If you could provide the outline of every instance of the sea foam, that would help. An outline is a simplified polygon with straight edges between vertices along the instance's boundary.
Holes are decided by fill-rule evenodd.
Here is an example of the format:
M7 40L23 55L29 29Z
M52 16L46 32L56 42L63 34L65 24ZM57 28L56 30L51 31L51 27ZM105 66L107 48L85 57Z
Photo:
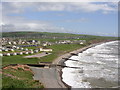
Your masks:
M78 56L71 56L70 59L65 62L66 66L73 67L79 67L79 69L73 68L63 68L62 71L63 72L62 77L64 82L69 85L73 88L91 88L98 87L96 88L102 87L106 88L107 87L115 87L119 84L117 84L118 80L118 41L114 41L110 42L104 43L88 49L84 51L83 52L78 54ZM107 84L102 84L100 85L101 82L105 82ZM95 82L99 82L95 84L94 84Z

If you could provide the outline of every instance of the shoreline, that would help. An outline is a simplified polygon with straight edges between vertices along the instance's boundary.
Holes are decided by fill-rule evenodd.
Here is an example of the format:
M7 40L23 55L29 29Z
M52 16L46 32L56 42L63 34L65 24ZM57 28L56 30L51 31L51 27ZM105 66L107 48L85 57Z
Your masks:
M69 57L74 56L70 53L75 53L77 56L80 52L81 53L86 50L92 47L96 47L94 46L99 45L103 43L110 42L112 41L101 41L103 42L95 43L91 44L87 46L81 48L70 52L63 55L54 60L52 63L53 64L65 65L65 63L63 62L68 61L62 58L71 58ZM57 69L59 69L59 76L56 76L61 78L60 81L61 79L60 83L61 82L67 87L65 88L71 89L71 86L67 85L62 79L62 72L63 74L62 69L64 68L61 67Z
M72 87L68 85L63 81L62 74L63 74L62 69L64 68L65 64L64 62L68 60L71 56L76 55L78 55L78 53L81 53L89 48L93 47L97 45L101 45L100 44L108 42L109 41L104 41L97 43L93 43L91 44L80 48L72 51L60 56L55 59L54 60L52 63L53 66L41 68L37 67L33 67L31 66L30 68L34 73L33 79L35 80L39 80L39 82L41 82L44 86L46 88L65 88L69 90L71 90Z
M92 45L86 46L82 48L72 51L64 55L63 56L62 54L63 58L67 58L65 57L66 55L68 59L68 55L69 53L69 58L74 55L70 54L74 52L76 53L77 53L77 54L82 52L88 49L89 48L93 47L99 44L94 45L96 44L94 44ZM61 78L61 82L67 87L65 88L69 88L71 90L71 86L70 86L63 81L62 78L63 80L62 76L63 72L62 71L63 68L62 67L58 68L60 69L59 75L61 76L57 76ZM65 63L64 62L68 60L62 59L56 64L65 65ZM55 64L55 63L54 62L54 64Z

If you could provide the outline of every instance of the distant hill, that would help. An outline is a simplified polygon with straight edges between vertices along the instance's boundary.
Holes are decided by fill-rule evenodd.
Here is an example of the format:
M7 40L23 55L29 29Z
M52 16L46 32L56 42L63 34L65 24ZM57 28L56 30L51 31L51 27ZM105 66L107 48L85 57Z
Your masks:
M2 35L4 37L30 37L28 36L32 37L36 37L39 36L37 37L42 36L49 36L56 37L54 36L59 37L64 36L68 37L79 36L92 36L90 35L85 35L77 34L63 33L56 33L42 32L3 32Z
M78 34L64 33L57 33L43 32L3 32L2 35L2 37L9 37L18 38L16 37L20 38L18 37L31 38L61 38L72 39L76 39L80 38L78 39L83 38L90 38L94 39L99 38L114 39L118 39L116 37L112 37L100 36L90 35Z

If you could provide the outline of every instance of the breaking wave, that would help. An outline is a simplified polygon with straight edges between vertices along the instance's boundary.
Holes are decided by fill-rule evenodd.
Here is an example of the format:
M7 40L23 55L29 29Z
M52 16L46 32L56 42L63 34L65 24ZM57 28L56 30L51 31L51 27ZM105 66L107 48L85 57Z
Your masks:
M63 81L67 84L73 88L104 88L117 87L118 85L118 48L119 50L118 45L119 41L114 41L110 42L107 42L96 46L88 49L86 51L82 51L84 52L78 54L78 56L71 56L69 61L69 59L65 62L66 66L75 67L80 67L79 69L73 68L69 68L67 67L62 69L63 74L62 75Z

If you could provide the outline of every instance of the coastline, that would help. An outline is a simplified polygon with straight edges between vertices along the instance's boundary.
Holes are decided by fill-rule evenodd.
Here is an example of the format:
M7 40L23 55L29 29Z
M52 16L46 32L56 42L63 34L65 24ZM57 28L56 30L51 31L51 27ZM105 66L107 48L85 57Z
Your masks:
M65 63L63 62L68 61L62 58L69 58L74 55L71 54L79 55L78 54L83 52L84 51L92 47L96 47L94 46L99 45L103 43L109 42L111 41L101 41L103 42L95 43L91 44L82 48L72 51L61 56L54 60L52 63L53 64L65 65ZM59 72L59 76L56 76L61 78L60 81L61 82L62 82L66 87L67 88L71 89L71 86L67 85L62 79L62 72L63 74L62 69L64 68L61 67L57 68L59 70L58 74Z
M91 44L78 49L65 54L60 56L61 57L56 58L52 63L54 65L48 68L48 67L43 68L35 67L30 67L30 68L34 73L34 77L33 75L34 80L39 80L39 82L41 82L44 86L46 88L68 88L66 89L71 90L71 86L67 85L62 79L63 79L62 76L63 73L62 70L64 68L65 64L64 62L68 60L71 56L76 55L78 55L78 53L81 53L89 48L93 47L97 45L101 45L100 44L108 42L109 41L101 41L103 42L95 43Z

